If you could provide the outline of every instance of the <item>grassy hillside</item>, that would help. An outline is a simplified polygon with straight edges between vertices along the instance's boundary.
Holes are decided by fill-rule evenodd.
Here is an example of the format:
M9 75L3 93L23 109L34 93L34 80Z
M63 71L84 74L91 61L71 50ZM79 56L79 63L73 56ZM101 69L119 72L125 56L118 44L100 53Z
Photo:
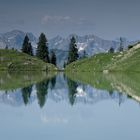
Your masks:
M135 71L140 72L140 44L138 44L129 50L123 52L117 53L106 53L98 54L90 58L86 58L72 63L66 67L66 71L80 71L91 72L95 71L98 72L106 70L113 71Z
M8 71L6 70L11 71L44 71L48 70L49 71L56 70L55 66L51 64L48 64L44 62L43 61L38 59L38 58L30 56L24 53L19 52L12 50L8 50L0 49L0 71Z
M106 69L109 69L111 71L123 71L136 72L140 72L140 44L135 45L132 49L131 49L118 55L116 60L114 61L109 65L108 65Z
M112 58L117 55L119 54L107 53L102 53L100 54L95 55L90 58L87 58L80 60L77 61L72 63L66 67L66 71L76 71L89 72L96 71L100 72L104 70L108 64L109 65L112 61Z

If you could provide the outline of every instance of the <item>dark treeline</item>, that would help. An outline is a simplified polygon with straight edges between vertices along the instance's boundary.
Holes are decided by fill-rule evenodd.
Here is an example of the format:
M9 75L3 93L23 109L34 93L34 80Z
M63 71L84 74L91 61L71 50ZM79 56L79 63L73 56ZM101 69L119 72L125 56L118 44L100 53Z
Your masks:
M44 33L41 33L40 38L39 36L39 41L37 45L37 47L36 54L35 54L38 58L43 60L44 61L48 63L51 63L55 65L55 66L57 65L56 61L57 63L57 58L55 52L55 50L53 50L49 49L48 46L48 41ZM72 38L70 40L68 54L67 60L64 61L64 65L63 66L65 69L66 65L67 65L79 59L87 58L87 55L85 49L82 56L80 56L79 57L78 50L76 39L73 35ZM26 53L30 55L33 55L33 51L31 43L30 44L29 39L26 34L23 44L22 49L22 50L25 54ZM124 41L122 37L120 37L119 40L118 52L122 52L124 49ZM115 48L111 47L108 51L109 53L113 53L115 52ZM50 52L48 51L50 50Z
M35 54L33 52L33 48L30 41L28 36L26 35L23 42L22 47L22 52L32 56L34 55L35 56L47 63L51 63L55 65L55 66L57 65L56 62L57 61L55 52L52 50L51 49L51 53L49 53L48 42L48 41L44 33L41 33L39 37L39 40L37 44L37 48Z
M38 40L37 47L35 48L34 49L29 38L27 34L25 36L23 41L21 50L22 52L27 54L31 56L35 56L47 63L50 63L56 66L58 65L59 66L59 64L57 64L57 60L56 51L57 50L49 48L49 45L48 40L45 35L44 33L41 33ZM66 59L67 60L64 60L63 68L64 67L65 69L65 66L79 59L87 57L86 52L84 49L83 55L79 57L77 44L76 39L73 35L71 39L70 38L69 46L68 55ZM7 46L4 48L8 50L8 46ZM11 49L14 50L19 51L13 48Z
M33 48L30 41L28 36L26 35L23 42L22 47L22 49L21 49L23 53L27 53L29 55L33 56L33 55L37 57L45 62L50 63L56 66L57 64L57 58L55 52L55 50L50 50L48 46L49 46L48 41L44 33L41 33L39 37L39 40L37 44L37 48L35 54L33 52ZM67 60L65 60L64 67L68 64L69 64L77 60L78 58L79 60L78 49L76 44L76 40L74 36L73 36L70 41L69 47L68 56Z

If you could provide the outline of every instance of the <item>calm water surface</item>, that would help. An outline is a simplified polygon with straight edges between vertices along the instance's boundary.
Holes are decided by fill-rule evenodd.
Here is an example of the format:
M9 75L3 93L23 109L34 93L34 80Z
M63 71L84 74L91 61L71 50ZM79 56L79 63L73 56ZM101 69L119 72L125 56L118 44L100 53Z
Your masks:
M0 94L0 140L48 140L46 139L53 140L113 140L140 140L140 107L139 102L132 98L126 94L123 94L114 89L114 90L109 91L105 89L98 89L86 84L76 81L71 80L65 76L61 73L56 76L52 78L46 79L38 83L29 85L25 87L14 89L4 89L1 85ZM1 84L2 86L3 79L1 79Z

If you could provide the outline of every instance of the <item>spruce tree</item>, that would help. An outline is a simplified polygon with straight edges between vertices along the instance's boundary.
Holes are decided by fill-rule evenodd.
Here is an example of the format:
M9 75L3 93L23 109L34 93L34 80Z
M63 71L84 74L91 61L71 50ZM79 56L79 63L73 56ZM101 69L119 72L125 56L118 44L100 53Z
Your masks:
M8 50L8 45L6 45L5 49Z
M69 51L68 58L68 64L69 64L77 60L79 56L78 53L77 45L76 44L76 40L74 36L73 36L70 41Z
M29 39L27 35L26 35L23 42L22 48L22 52L25 53L29 54L29 55L33 56L33 51L31 43L30 44Z
M28 46L28 54L32 56L33 56L33 49L31 43L29 43Z
M51 52L50 63L54 64L56 67L56 56L54 51L52 50Z
M26 35L23 42L22 49L23 54L24 53L28 53L29 40L28 36Z
M48 42L44 33L41 33L40 37L39 38L39 42L38 43L36 56L44 61L49 63L50 62L49 55L48 46Z
M115 48L111 47L108 52L110 53L114 53L114 49Z

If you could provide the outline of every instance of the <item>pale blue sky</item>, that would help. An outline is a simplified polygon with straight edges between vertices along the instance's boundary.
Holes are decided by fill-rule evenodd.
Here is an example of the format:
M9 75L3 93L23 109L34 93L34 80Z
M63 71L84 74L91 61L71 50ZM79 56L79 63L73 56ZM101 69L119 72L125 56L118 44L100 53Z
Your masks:
M15 29L20 29L20 30L32 32L37 35L41 32L45 32L49 38L53 37L57 35L66 36L72 33L75 33L80 35L91 34L95 34L103 38L108 39L114 39L120 36L123 36L131 40L140 39L140 14L139 16L140 10L140 0L0 0L0 32L6 32Z

